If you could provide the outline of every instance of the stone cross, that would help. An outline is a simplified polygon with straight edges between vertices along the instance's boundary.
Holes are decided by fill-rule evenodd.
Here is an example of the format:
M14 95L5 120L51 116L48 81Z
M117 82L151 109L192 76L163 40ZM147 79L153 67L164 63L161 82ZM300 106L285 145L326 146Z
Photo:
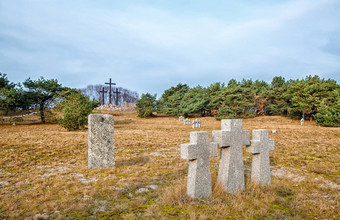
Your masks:
M189 164L187 184L187 193L190 197L195 198L202 198L210 196L212 193L212 189L210 167L210 157L217 156L217 144L209 141L209 132L205 131L201 131L197 132L190 132L190 144L181 144L181 158L189 160Z
M304 126L304 119L302 117L300 122L302 127L303 124Z
M193 123L193 128L201 128L201 120L197 119L193 120L192 125Z
M198 119L196 119L192 121L192 127L195 128L196 128L197 120Z
M223 119L221 122L221 130L217 131L213 131L213 142L217 142L220 148L220 158L218 174L218 182L227 192L232 193L241 190L245 189L244 174L243 156L242 145L250 145L250 132L248 131L242 130L242 119Z
M88 120L88 168L109 168L115 166L115 160L114 131L114 119L112 115L104 114L90 114Z
M268 130L263 129L259 129L257 130L253 130L252 132L252 136L251 145L247 148L247 152L248 152L253 154L252 158L252 162L251 177L252 181L259 183L263 185L267 185L271 183L271 175L269 155L269 151L276 149L275 148L275 144L274 139L269 139L268 136Z

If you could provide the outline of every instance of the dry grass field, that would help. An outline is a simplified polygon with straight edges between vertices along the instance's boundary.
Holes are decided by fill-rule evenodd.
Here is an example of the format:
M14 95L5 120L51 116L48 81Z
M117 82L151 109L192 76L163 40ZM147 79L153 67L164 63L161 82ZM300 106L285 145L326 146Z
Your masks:
M244 130L261 129L269 129L270 135L276 142L275 151L270 152L273 169L272 186L262 187L251 184L249 180L251 160L250 154L244 152L244 159L246 170L246 190L234 195L226 194L218 186L214 185L213 197L203 200L192 200L185 195L188 162L180 158L180 144L189 142L189 132L194 130L172 117L159 117L144 119L137 118L134 112L120 113L114 113L115 124L116 168L107 169L87 169L87 130L68 132L63 128L55 124L9 125L0 125L0 219L340 219L339 211L340 207L339 195L340 189L340 128L330 128L320 127L313 122L307 122L301 127L298 121L282 117L260 117L243 120ZM212 118L206 117L202 119L202 128L195 130L210 131L220 129L220 122ZM214 184L218 167L218 158L211 158L211 168Z

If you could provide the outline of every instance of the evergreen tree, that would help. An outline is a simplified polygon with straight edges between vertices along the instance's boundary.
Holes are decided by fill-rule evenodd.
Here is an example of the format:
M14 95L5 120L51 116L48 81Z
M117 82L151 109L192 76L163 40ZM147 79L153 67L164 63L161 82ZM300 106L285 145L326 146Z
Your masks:
M282 114L287 115L288 111L288 103L287 96L286 92L287 92L288 85L283 77L279 76L280 77L275 77L273 78L269 89L265 95L267 102L266 100L265 108L266 114L271 115L280 115Z
M171 87L171 88L167 90L166 89L158 102L158 110L159 112L171 115L178 115L181 113L180 108L181 101L182 101L185 94L189 91L189 87L185 84L184 84L179 83L176 87Z
M56 79L45 80L42 76L41 78L35 81L29 78L22 84L28 89L27 93L27 96L31 98L32 104L36 105L39 107L40 115L42 123L45 123L45 116L44 114L45 108L49 106L55 98L57 98L59 92L63 91L65 89L58 82Z
M67 91L59 95L65 97L60 103L57 108L57 109L61 110L62 117L58 119L58 123L65 128L70 131L72 130L76 130L80 128L84 128L88 121L88 116L92 111L95 107L99 105L99 101L90 101L89 97L82 94L79 90L70 89Z
M149 94L151 93L145 93L147 94L142 94L141 98L138 101L137 99L136 108L137 106L138 117L146 117L153 116L153 112L156 111L156 94L154 95Z
M180 114L181 114L186 117L196 115L204 116L209 110L208 107L209 101L210 103L210 98L208 94L206 89L200 86L196 86L198 87L191 88L184 96L180 103Z

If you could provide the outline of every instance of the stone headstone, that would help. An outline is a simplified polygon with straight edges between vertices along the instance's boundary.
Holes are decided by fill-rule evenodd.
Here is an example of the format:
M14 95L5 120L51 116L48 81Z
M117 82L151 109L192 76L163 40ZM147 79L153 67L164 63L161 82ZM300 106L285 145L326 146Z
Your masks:
M181 144L181 158L189 160L189 164L187 184L187 193L190 197L195 198L202 198L210 196L212 193L212 189L210 167L210 157L217 156L217 144L209 141L209 132L205 131L201 131L197 132L190 132L190 144Z
M201 128L201 120L197 119L193 120L192 125L193 123L193 128Z
M109 168L115 166L115 156L114 135L114 119L112 115L104 114L90 114L88 120L88 168Z
M192 121L192 127L195 128L196 128L197 121L196 120L196 119Z
M252 158L252 162L251 177L252 181L259 183L263 185L267 185L271 183L271 175L269 155L269 151L270 151L275 149L275 144L274 139L269 139L268 130L262 129L252 130L252 137L251 144L246 150L248 152L253 154Z
M198 120L197 127L197 128L201 128L201 120Z
M191 124L191 120L189 119L185 119L184 121L184 125L190 125Z
M219 143L220 151L220 158L218 174L218 182L227 192L232 193L241 190L245 189L244 173L243 156L242 145L250 145L250 132L248 131L242 130L242 120L238 119L223 119L221 122L221 130L213 131L213 142Z
M304 126L304 119L302 117L300 122L302 127L303 124Z
M181 115L179 118L179 121L183 121L184 119L183 115L182 117Z

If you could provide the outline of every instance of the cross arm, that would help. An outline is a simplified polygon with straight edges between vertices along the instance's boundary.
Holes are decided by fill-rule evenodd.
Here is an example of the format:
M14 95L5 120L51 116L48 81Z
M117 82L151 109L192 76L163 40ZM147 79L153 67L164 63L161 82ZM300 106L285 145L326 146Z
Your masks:
M183 159L192 160L197 159L197 145L191 144L181 144L181 158Z
M262 145L261 141L259 140L251 140L250 143L251 144L246 147L246 151L249 153L255 154L260 153L260 149Z
M245 145L250 145L250 131L246 130L243 130L242 133L242 144Z
M212 141L218 144L219 147L225 147L230 146L230 143L231 131L219 130L216 130L212 131Z
M275 140L273 139L268 139L269 150L275 150Z

